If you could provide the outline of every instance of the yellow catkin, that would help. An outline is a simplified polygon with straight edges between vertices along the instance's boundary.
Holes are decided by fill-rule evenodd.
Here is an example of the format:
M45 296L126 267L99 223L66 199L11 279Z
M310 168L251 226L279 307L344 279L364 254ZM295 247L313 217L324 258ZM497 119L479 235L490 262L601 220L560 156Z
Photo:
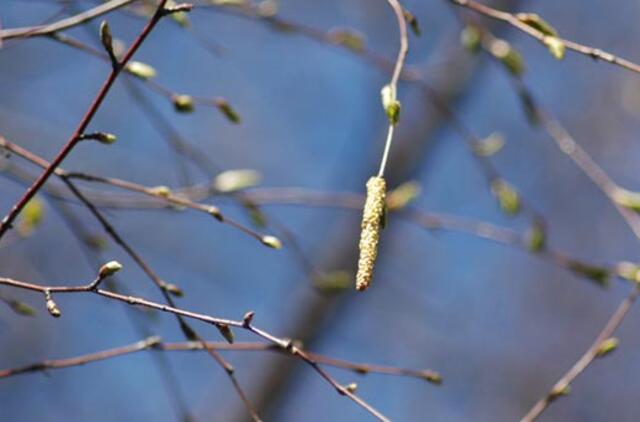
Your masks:
M380 177L371 177L366 184L367 194L363 212L363 216L361 226L361 235L359 245L360 252L358 264L358 270L356 278L356 290L363 291L369 287L372 279L375 261L376 261L378 244L381 228L382 221L384 217L385 209L386 184L384 178Z

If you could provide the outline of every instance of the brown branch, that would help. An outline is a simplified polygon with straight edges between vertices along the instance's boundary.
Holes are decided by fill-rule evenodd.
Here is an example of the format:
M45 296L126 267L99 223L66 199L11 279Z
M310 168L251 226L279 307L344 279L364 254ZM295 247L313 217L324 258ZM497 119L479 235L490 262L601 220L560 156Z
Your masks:
M521 420L521 422L531 422L537 419L548 407L551 403L561 396L566 395L571 384L602 352L603 343L611 338L626 316L640 293L640 287L635 287L618 307L596 338L594 342L576 363L572 366L570 370L561 377L552 388L548 394L537 402Z
M91 122L110 90L122 69L133 56L159 21L165 14L164 8L167 0L161 0L151 18L136 39L116 66L113 65L110 73L99 90L85 114L80 121L77 127L64 146L58 153L51 163L25 192L22 196L5 216L0 223L0 240L9 229L14 221L32 197L39 191L56 169L81 140L85 130Z
M64 359L47 360L15 368L0 370L0 379L31 372L37 372L72 367L147 350L172 352L185 351L202 351L208 348L219 351L262 352L272 352L292 357L293 355L275 344L262 342L244 342L231 344L224 342L197 342L193 341L185 342L162 342L159 336L151 336L145 339L129 345ZM356 363L341 359L332 358L319 354L306 351L307 356L314 360L319 364L348 370L361 375L372 373L404 377L412 377L425 380L436 385L441 383L441 377L438 373L431 370L420 370L365 363Z
M81 25L95 18L106 14L135 2L137 0L111 0L78 14L58 21L50 24L36 26L4 29L0 29L0 41L17 38L24 38L48 35L77 26Z
M519 19L516 14L505 12L477 2L473 0L449 0L454 4L474 11L487 17L508 23L515 28L534 38L546 46L550 39L554 39L561 43L568 49L586 56L590 57L595 60L601 60L623 68L636 73L640 73L640 65L600 49L587 46L579 43L549 35L531 26Z
M169 188L163 186L157 187L148 187L132 182L120 179L103 177L84 173L76 173L70 172L58 166L54 171L54 174L63 180L76 179L105 184L129 191L143 194L157 199L169 204L194 209L214 217L216 221L226 224L239 230L266 245L272 247L269 243L268 238L274 237L261 234L247 226L233 219L227 217L221 212L219 208L213 205L199 203L186 198L178 193L174 194ZM28 150L16 144L10 142L0 135L0 147L42 168L47 168L52 164Z
M107 273L101 270L95 280L88 284L84 285L56 286L43 286L8 278L0 277L0 284L41 293L46 297L48 311L54 316L60 316L60 311L52 298L54 294L78 293L90 293L134 306L139 306L203 322L220 329L231 327L244 329L271 343L308 364L340 394L346 396L381 421L388 421L388 419L374 408L338 382L319 366L313 358L294 344L291 340L280 338L252 325L253 312L247 313L243 320L235 320L219 318L152 301L139 297L121 294L99 288L100 284L113 273ZM209 347L205 347L209 351L214 351Z

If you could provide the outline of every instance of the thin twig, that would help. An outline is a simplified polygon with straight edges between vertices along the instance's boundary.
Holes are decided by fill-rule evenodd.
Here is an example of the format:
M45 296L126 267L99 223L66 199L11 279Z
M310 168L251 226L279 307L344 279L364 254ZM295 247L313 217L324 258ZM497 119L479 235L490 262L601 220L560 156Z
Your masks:
M587 56L595 60L601 60L626 69L636 73L640 73L640 65L633 62L597 48L590 47L576 42L557 37L553 37L524 22L518 18L516 14L505 12L477 2L473 0L449 0L454 4L474 11L487 17L505 22L539 41L544 45L548 45L548 39L553 38L564 45L568 49Z
M579 360L572 366L570 370L561 377L552 388L548 394L537 402L521 420L521 422L532 422L538 418L548 407L554 400L567 393L569 387L574 380L599 356L603 343L612 336L623 321L640 293L640 288L636 287L630 293L621 303L596 338L594 342Z
M78 14L58 21L50 24L37 26L4 29L0 29L0 41L16 38L23 38L41 36L47 35L81 25L91 20L133 3L138 0L111 0Z
M134 306L139 306L203 322L214 326L220 329L226 327L234 327L244 329L274 344L294 356L299 358L308 364L340 394L346 396L381 421L390 421L387 418L369 404L340 384L318 365L316 361L295 345L291 340L279 338L251 324L253 316L252 312L246 314L243 320L235 320L219 318L148 300L141 297L124 295L99 288L104 280L104 276L99 275L96 279L90 283L85 285L55 286L43 286L9 278L0 277L0 284L41 293L47 298L47 303L51 302L57 308L53 299L53 294L84 293L92 293L116 301L122 302Z
M152 16L146 25L119 62L117 66L113 66L109 74L73 133L48 167L41 174L35 182L26 190L22 196L5 216L0 223L0 240L10 228L13 222L32 197L39 191L56 169L81 140L85 130L99 109L121 71L143 43L149 34L164 15L164 8L167 0L161 0Z

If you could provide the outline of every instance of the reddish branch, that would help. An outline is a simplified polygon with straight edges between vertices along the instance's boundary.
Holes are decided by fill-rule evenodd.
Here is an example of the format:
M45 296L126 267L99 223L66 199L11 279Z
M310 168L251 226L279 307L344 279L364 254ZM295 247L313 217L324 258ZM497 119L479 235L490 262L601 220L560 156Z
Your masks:
M153 15L141 32L124 55L123 58L112 66L111 72L94 98L91 104L75 130L64 146L49 165L26 191L5 216L0 223L0 240L10 228L12 224L24 207L35 194L39 191L56 169L82 139L83 134L97 112L123 68L133 56L143 43L153 29L166 13L164 8L168 0L161 0Z
M389 421L386 417L346 387L340 384L323 369L319 365L317 361L311 355L304 351L291 340L277 337L253 325L253 312L248 312L242 320L235 320L219 318L151 301L140 297L125 295L102 289L100 285L110 274L104 275L101 270L95 280L88 284L75 286L43 286L8 278L0 278L0 284L32 291L38 292L44 295L47 302L47 307L52 315L59 316L60 312L54 302L54 295L70 293L92 293L112 300L122 302L134 306L139 306L203 322L214 326L219 329L227 329L233 327L246 330L267 341L293 356L300 359L309 365L341 395L346 396L377 418L382 421ZM209 351L213 351L213 348L205 347ZM56 313L51 309L57 309Z

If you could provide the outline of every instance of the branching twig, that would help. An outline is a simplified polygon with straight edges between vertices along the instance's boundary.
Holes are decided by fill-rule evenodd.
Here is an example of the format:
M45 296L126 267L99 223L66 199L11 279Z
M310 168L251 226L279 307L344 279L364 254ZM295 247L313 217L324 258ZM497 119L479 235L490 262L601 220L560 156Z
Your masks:
M341 395L346 396L380 420L385 421L390 420L383 415L370 405L338 382L319 366L313 358L294 344L291 340L279 338L257 327L252 324L253 312L247 313L243 320L235 320L219 318L151 301L140 297L124 295L99 288L101 284L107 276L113 275L102 269L95 280L88 284L84 285L56 286L44 286L8 278L0 277L0 284L37 292L43 294L47 300L47 307L52 315L59 316L61 312L54 301L53 294L84 293L92 293L116 301L122 302L134 306L139 306L203 322L221 329L232 327L244 329L253 333L257 336L266 340L307 363Z
M597 48L590 47L579 43L557 37L553 37L526 23L519 19L516 14L505 12L477 2L473 0L449 0L454 4L464 7L491 18L506 22L519 30L536 39L543 44L548 46L549 39L553 38L564 45L568 49L587 56L595 60L601 60L621 67L636 73L640 73L640 65Z
M117 66L112 66L111 71L78 125L64 146L58 153L52 162L41 174L38 178L25 192L12 208L5 216L0 223L0 240L9 229L14 221L32 197L39 191L56 169L81 140L85 130L91 122L110 90L122 69L133 56L156 25L165 14L164 8L167 0L161 0L156 9L153 15L136 39L119 62Z
M138 0L111 0L79 14L58 21L50 24L37 26L5 29L0 29L0 41L16 38L23 38L48 35L77 26L81 25L97 17L101 16L128 5Z
M594 342L580 359L573 365L571 369L560 378L553 387L548 394L535 404L531 409L521 420L521 422L531 422L537 419L547 408L554 400L568 393L568 390L571 384L602 352L604 342L611 338L626 316L637 298L640 291L639 287L634 287L630 294L626 297L618 307L605 326L598 335Z

